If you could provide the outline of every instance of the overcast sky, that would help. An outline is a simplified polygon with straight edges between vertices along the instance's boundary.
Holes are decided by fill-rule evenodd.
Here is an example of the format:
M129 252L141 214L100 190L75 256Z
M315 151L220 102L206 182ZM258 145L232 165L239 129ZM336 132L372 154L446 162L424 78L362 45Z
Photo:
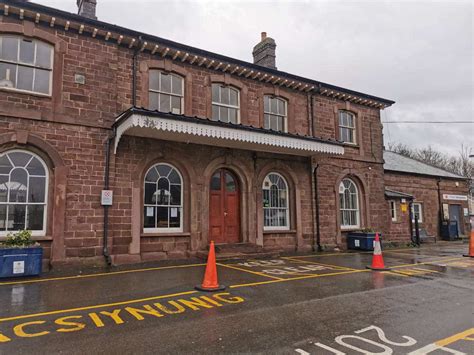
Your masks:
M284 71L396 101L395 105L381 112L383 121L470 121L470 124L384 124L384 142L402 142L414 147L432 146L448 154L457 154L462 143L474 147L474 102L473 1L311 1L208 1L97 0L97 15L100 20L251 62L251 50L260 38L260 32L265 31L277 42L277 68ZM34 0L39 3L76 13L76 0Z

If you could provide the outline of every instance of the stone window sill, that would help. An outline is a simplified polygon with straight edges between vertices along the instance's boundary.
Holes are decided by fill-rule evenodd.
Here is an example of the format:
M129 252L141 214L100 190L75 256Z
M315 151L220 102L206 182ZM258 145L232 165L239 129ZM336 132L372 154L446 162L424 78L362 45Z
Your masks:
M192 235L189 233L182 233L184 232L176 233L143 233L142 231L141 236L142 238L151 237L153 238L158 237L189 237Z
M31 239L35 241L51 241L53 240L52 236L32 236ZM4 236L0 236L0 242L6 240L6 237Z
M264 230L263 232L264 236L266 234L295 234L296 232L296 230Z

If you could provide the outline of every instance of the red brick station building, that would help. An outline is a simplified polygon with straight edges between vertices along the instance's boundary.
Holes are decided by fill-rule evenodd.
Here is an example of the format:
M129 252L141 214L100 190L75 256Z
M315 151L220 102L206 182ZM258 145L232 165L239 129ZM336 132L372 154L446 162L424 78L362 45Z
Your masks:
M445 202L460 204L460 224L467 228L462 197L467 195L466 179L455 176L440 177L393 170L384 174L383 138L380 111L395 102L280 71L275 66L275 41L262 33L261 41L253 48L253 64L99 21L95 17L96 0L78 0L78 15L25 1L1 0L0 5L0 212L0 240L11 231L29 229L45 249L44 262L50 264L111 262L115 264L194 257L206 249L210 239L224 246L252 248L256 251L307 252L344 246L348 231L372 228L382 233L386 241L405 243L410 241L409 215L405 206L411 201L431 234L437 234L443 195L448 196Z

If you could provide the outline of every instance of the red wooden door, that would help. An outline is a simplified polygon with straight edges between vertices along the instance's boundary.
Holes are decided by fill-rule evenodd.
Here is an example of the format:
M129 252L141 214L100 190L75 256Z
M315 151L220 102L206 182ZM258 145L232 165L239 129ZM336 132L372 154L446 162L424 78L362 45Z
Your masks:
M210 197L209 226L210 240L213 240L217 243L235 243L239 242L240 234L240 214L239 201L240 195L237 181L233 174L224 169L219 169L212 176L210 184Z

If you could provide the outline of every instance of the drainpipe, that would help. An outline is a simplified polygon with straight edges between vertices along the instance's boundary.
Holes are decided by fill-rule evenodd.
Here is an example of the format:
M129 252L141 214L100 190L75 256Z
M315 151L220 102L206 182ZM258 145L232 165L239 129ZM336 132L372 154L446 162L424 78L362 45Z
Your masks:
M439 214L438 233L440 239L441 237L442 230L443 216L442 206L441 191L440 186L441 178L438 178L437 181L438 202L439 204Z
M142 37L140 35L139 38L137 45L134 50L133 52L132 63L132 106L136 108L136 104L137 98L136 100L137 74L137 60L140 46L141 46L142 41Z
M318 180L318 176L317 171L318 173L319 164L316 164L316 165L313 171L314 181L315 196L316 218L316 245L315 250L319 252L323 251L322 250L322 249L320 241L320 208L319 201Z
M108 265L111 265L112 262L108 247L108 232L109 228L108 219L109 206L105 205L102 207L104 208L103 239L103 255ZM106 141L105 144L105 163L104 186L104 190L109 190L110 166L110 149L111 143L114 139L116 135L115 127L112 134Z
M409 213L408 212L409 222L409 231L410 239L413 243L414 242L413 233L413 221L412 214L413 202L411 199L408 205Z

